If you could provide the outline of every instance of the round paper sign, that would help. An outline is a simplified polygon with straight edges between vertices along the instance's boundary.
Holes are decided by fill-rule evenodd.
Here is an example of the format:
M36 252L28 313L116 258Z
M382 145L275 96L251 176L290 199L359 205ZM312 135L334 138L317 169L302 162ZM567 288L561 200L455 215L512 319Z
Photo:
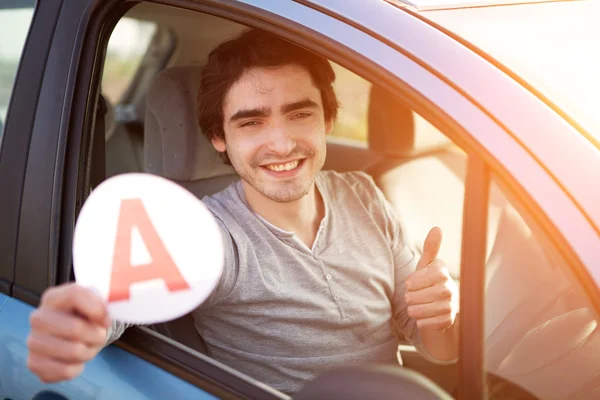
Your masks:
M108 179L96 188L85 202L76 224L73 246L73 257L75 276L78 284L95 290L108 305L109 314L113 319L141 324L148 324L172 320L189 312L199 305L211 294L221 277L223 266L223 245L220 229L210 211L192 194L177 184L153 175L136 173L121 175Z

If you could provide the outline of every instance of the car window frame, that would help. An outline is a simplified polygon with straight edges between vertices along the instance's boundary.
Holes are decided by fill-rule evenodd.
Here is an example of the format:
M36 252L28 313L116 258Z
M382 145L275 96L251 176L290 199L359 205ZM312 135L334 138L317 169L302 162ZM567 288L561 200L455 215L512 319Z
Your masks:
M76 192L81 184L77 170L85 166L85 148L90 146L81 142L81 132L90 132L90 106L94 104L92 76L97 56L95 46L83 46L99 34L99 17L117 2L89 2L96 6L96 32L92 33L92 20L80 25L79 29L86 29L85 41L77 42L75 54L81 54L77 60L83 60L78 65L70 67L72 73L66 81L69 94L61 117L67 121L57 131L64 146L68 145L68 151L61 151L53 160L43 160L46 168L50 168L52 173L65 174L62 178L48 184L54 189L50 213L46 208L40 211L51 223L47 233L40 233L37 240L60 244L61 249L56 259L45 254L35 254L25 258L18 264L23 266L22 274L45 273L46 284L44 288L69 279L65 273L58 273L57 266L70 265L70 240L77 210L69 210L64 204L70 202L75 206L80 206L81 195ZM485 161L484 165L500 170L510 180L510 175L475 138L439 108L441 102L429 102L411 86L402 80L401 76L413 85L415 77L408 79L402 71L391 72L384 67L385 61L371 61L320 33L298 22L277 15L274 9L281 6L259 1L248 1L244 3L229 1L221 2L207 1L202 4L183 0L165 0L159 2L224 17L248 25L267 29L321 53L347 67L351 64L354 71L377 84L390 84L396 94L402 97L419 114L432 119L438 118L434 125L461 147ZM162 362L173 366L174 373L189 376L190 372L180 368L188 364L176 355L178 345L168 342L168 338L158 337L158 341L166 343L163 350L153 352L130 339L122 341L121 345L130 346L129 350L154 363ZM21 297L33 305L39 300L40 287L32 285L29 289L30 295ZM40 182L41 177L35 175L42 167L38 164L27 177L30 186ZM471 104L472 110L478 110L487 121L509 137L505 130L481 111L476 104ZM34 215L35 202L31 201L26 206L27 222L31 222ZM432 72L421 66L424 74L432 79L438 79ZM30 246L19 246L20 254L34 249ZM138 327L133 333L139 333L144 337L151 334ZM333 22L332 17L320 16L321 21ZM348 30L353 27L338 20L336 24L344 24ZM296 3L288 3L294 7L306 7ZM263 4L268 11L254 7ZM79 12L84 15L85 3ZM190 373L198 373L196 368ZM280 11L289 16L289 12ZM478 268L475 264L469 268ZM439 85L444 83L436 80ZM468 237L470 233L462 235Z
M4 131L0 140L0 186L2 193L0 200L0 267L0 292L11 296L15 278L18 231L25 173L37 102L44 74L46 58L49 51L55 24L62 1L53 0L46 2L34 2L34 9L28 32L17 69L4 125Z

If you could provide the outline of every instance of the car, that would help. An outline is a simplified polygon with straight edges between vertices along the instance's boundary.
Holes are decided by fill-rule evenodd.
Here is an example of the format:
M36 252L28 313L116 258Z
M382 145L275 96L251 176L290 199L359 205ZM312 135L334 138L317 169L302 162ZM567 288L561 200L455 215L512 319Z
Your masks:
M341 171L360 170L369 173L398 213L417 248L432 225L440 225L445 235L441 253L460 289L460 358L455 365L435 365L406 342L398 348L405 367L392 370L363 366L329 372L311 382L294 398L329 398L367 395L390 399L402 392L410 398L520 398L549 399L600 398L600 116L598 109L600 53L598 48L600 1L498 1L294 0L166 0L140 1L102 0L7 0L0 4L0 222L0 396L7 399L28 399L50 392L71 399L151 399L168 398L286 399L290 397L212 358L188 315L166 323L129 328L119 341L105 348L75 380L45 385L27 367L28 319L46 288L74 280L71 249L77 215L90 192L107 178L129 172L153 173L175 181L201 199L240 179L202 139L194 113L199 71L210 49L250 27L268 30L328 58L334 67L341 111L327 145L326 169Z

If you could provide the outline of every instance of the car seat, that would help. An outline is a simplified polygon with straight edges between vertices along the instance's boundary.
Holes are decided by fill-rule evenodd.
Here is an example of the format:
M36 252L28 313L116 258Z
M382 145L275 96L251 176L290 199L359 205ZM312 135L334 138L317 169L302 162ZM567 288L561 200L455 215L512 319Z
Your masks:
M175 66L162 71L154 80L148 92L145 120L144 153L144 171L161 176L178 183L200 198L220 191L239 179L232 167L224 163L220 155L202 133L198 122L197 101L201 70L200 66Z
M128 127L120 121L117 121L115 108L107 102L106 125L105 133L106 163L106 179L124 173L141 172L143 167L143 134Z
M239 179L232 167L225 164L219 154L203 134L198 123L197 99L201 70L201 66L173 66L158 74L152 83L146 99L147 104L145 117L144 152L144 166L145 172L157 175L178 183L199 198L217 193ZM187 314L181 318L152 326L154 330L204 354L208 354L204 341L197 332L191 314Z

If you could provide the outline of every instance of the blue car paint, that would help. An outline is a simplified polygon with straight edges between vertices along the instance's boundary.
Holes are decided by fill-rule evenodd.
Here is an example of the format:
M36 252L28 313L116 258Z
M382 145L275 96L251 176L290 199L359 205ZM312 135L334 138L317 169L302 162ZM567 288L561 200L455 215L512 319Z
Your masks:
M29 317L34 308L18 300L0 294L0 328L0 399L30 399L37 393L43 390L53 390L73 400L104 399L108 400L127 399L185 399L210 400L217 398L146 361L115 346L108 346L93 360L86 364L83 374L76 379L55 384L43 384L27 367L27 354L26 339L30 330Z
M1 301L0 309L0 313L7 301L8 301L9 297L2 294L0 294L0 303Z

